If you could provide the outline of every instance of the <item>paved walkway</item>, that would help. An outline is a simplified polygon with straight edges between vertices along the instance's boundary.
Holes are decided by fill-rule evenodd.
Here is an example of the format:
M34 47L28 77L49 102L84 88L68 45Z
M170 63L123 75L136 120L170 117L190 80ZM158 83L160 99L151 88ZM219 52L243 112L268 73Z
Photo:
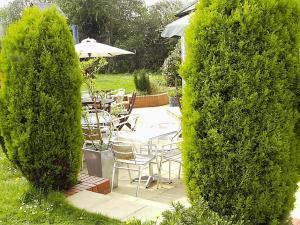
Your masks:
M182 182L178 177L178 173L179 169L178 164L172 164L172 171L171 175L173 183L169 184L164 182L158 189L155 182L149 188L145 189L145 183L141 183L141 186L138 197L135 196L136 187L137 183L130 183L129 179L128 172L123 170L119 171L118 187L111 193L106 195L84 191L69 197L68 200L71 204L81 209L84 209L90 212L100 213L104 215L124 221L134 217L143 221L152 220L161 220L161 213L167 209L171 209L170 205L174 201L179 201L185 205L189 204L185 194L185 188ZM180 112L178 108L165 106L160 107L142 108L133 109L133 114L138 114L139 116L136 131L133 136L134 139L140 139L145 136L150 135L145 133L155 127L158 131L172 126L176 127L180 126L180 119L179 121ZM164 165L162 171L162 177L168 177L168 169L167 165ZM150 174L149 173L148 169L145 168L144 175ZM136 177L138 175L132 172L132 177ZM147 137L145 140L138 140L142 142L147 141ZM154 174L156 171L154 165Z
M170 184L165 183L158 190L155 184L149 188L145 189L142 183L141 186L138 197L135 197L136 183L130 183L127 171L120 171L118 188L115 188L113 192L107 195L104 195L86 191L81 192L72 196L68 197L68 201L73 205L81 209L84 209L90 212L98 213L124 221L134 217L143 221L152 220L161 220L161 213L167 209L170 209L171 202L175 201L179 201L185 205L189 205L188 201L185 194L185 188L181 180L177 179L178 175L178 166L174 165L172 168L172 183ZM140 115L137 125L137 131L143 132L150 127L157 126L164 123L179 125L180 110L177 108L165 106L159 107L133 109L133 112ZM292 217L300 220L300 187L296 195L297 200L294 209L291 214ZM162 171L162 176L167 177L168 173L168 169L165 164ZM296 220L293 220L294 224L298 224ZM145 174L149 173L146 169Z
M127 195L127 190L132 191L130 187L117 188L111 193L107 195L104 195L88 191L84 191L69 197L68 200L71 204L81 209L84 209L90 212L99 213L106 216L124 221L134 217L143 221L152 220L157 221L161 221L161 213L167 209L171 209L170 204L173 201L178 201L188 206L188 203L183 191L184 189L182 185L179 185L174 188L172 187L155 190L154 188L140 190L139 197L135 197L131 195ZM121 187L123 184L118 183Z

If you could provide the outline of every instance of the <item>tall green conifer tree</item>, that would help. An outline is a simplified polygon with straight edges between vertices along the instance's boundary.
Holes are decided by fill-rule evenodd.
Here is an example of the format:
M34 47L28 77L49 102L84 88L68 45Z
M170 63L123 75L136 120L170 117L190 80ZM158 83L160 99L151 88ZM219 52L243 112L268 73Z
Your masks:
M181 73L186 82L183 103L183 151L185 178L190 199L195 201L201 196L208 201L209 207L223 216L235 215L237 220L244 219L246 224L278 224L286 219L295 202L294 195L297 188L297 166L300 154L296 144L300 142L295 131L295 125L300 116L297 110L299 87L299 44L300 18L299 1L295 0L201 0L186 32L187 54Z
M4 86L1 91L1 133L5 143L5 152L8 157L34 186L45 189L65 189L76 183L81 161L81 153L82 137L80 121L81 117L81 108L80 89L82 81L78 57L75 52L73 40L66 21L54 8L41 11L34 7L26 10L19 21L10 26L3 40L1 55L1 72L4 78Z

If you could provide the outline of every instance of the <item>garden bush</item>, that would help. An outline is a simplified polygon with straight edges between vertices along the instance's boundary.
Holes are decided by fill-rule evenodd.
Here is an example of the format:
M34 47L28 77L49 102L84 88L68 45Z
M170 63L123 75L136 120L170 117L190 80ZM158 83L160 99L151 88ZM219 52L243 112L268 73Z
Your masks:
M297 90L299 83L299 48L300 14L298 0L251 0L245 1L211 0L209 1L199 1L196 11L186 32L187 56L180 72L186 83L183 99L183 154L185 181L189 198L194 202L201 196L208 202L208 207L222 216L236 215L236 220L242 219L250 224L279 224L287 219L295 200L294 194L297 188L297 165L299 161L299 139L295 131L295 125L300 116L297 110Z
M151 92L151 85L149 76L146 70L139 70L134 73L134 82L136 90L144 94L150 94Z
M167 58L166 58L162 67L162 73L166 81L167 86L175 86L175 85L177 81L177 85L181 86L181 78L179 75L179 69L181 62L180 50L180 46L181 45L177 44L174 49Z
M185 207L180 203L172 203L172 210L168 210L163 212L163 220L160 225L202 225L243 225L243 221L239 221L235 223L230 220L232 218L222 218L216 213L210 210L206 202L202 199L198 200L200 201L194 203L191 207Z
M82 81L78 57L75 52L73 40L66 21L54 8L41 11L35 7L31 7L23 13L22 18L16 23L10 26L3 40L1 55L1 73L5 75L5 85L1 99L1 134L4 140L7 156L30 182L36 187L44 190L55 189L65 189L76 183L77 177L81 163L81 148L83 139L81 129L81 96L80 89Z

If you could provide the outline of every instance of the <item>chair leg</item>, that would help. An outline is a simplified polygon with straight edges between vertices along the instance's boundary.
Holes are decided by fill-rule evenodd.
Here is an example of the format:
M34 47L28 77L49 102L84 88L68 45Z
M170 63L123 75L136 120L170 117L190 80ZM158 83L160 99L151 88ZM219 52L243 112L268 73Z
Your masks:
M179 170L178 179L182 178L181 177L181 171L182 163L179 163Z
M131 175L129 164L127 164L128 171L130 182L131 184L133 181Z
M123 127L125 124L124 123L126 122L127 118L125 119L126 118L122 118L122 120L121 118L119 122L124 124L120 124L122 125L117 126L117 129L120 131Z
M128 122L124 125L127 126L131 131L132 129L131 124Z
M118 131L119 131L123 128L124 124L121 124L123 125L117 126Z
M114 181L115 173L116 165L116 161L113 166L113 171L111 185L111 192L113 192Z
M169 161L169 184L171 184L172 183L171 178L171 161Z
M138 177L139 181L138 179L138 185L136 191L136 198L138 196L138 192L140 187L141 177L142 173L141 172L142 168L143 167L139 166Z
M137 130L136 129L137 121L137 117L133 123L132 130L133 131Z
M157 157L156 161L157 160L158 173L157 184L157 188L158 190L161 180L161 175L162 161L162 157L159 161Z

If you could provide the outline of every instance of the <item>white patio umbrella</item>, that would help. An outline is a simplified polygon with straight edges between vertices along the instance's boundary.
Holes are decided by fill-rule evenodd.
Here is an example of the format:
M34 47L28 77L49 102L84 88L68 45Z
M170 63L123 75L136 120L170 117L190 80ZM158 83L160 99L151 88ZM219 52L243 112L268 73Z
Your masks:
M134 54L133 52L110 46L105 44L99 43L94 39L87 38L87 39L82 40L82 42L78 44L75 45L76 52L79 54L80 58L99 57L111 57L119 55L130 54Z
M179 19L178 19L167 25L161 35L163 37L169 38L174 37L182 37L184 34L186 27L189 25L190 15L191 14L184 16Z

